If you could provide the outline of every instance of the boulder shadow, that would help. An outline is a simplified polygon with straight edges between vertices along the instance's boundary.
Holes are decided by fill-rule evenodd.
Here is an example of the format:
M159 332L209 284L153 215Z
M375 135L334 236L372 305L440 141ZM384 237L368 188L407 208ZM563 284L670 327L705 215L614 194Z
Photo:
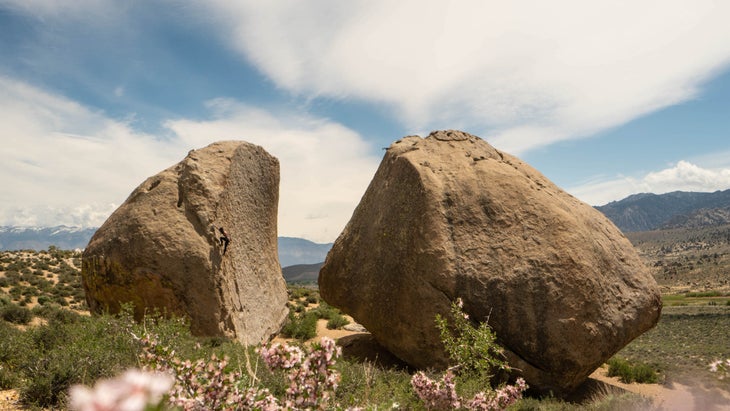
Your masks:
M588 404L594 402L598 399L612 395L618 396L624 394L629 393L629 391L617 386L592 378L588 378L574 391L566 396L565 399L568 402L578 404Z
M382 368L391 368L409 370L411 369L408 364L398 358L377 342L370 333L358 333L338 338L337 343L342 349L343 358L349 361L358 362L367 362Z

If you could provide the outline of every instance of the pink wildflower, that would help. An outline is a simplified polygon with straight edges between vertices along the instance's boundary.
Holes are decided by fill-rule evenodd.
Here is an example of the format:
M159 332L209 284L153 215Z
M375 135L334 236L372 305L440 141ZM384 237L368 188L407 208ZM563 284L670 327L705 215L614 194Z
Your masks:
M129 370L117 378L99 381L93 389L78 385L71 387L70 392L70 409L81 411L139 411L144 410L146 406L159 404L163 397L172 387L173 379L169 374L144 372L139 370Z

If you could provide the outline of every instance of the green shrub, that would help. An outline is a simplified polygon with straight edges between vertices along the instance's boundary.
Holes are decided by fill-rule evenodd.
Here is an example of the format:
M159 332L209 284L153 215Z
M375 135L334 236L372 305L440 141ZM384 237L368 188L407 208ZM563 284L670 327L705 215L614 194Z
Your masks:
M15 284L20 281L20 276L21 276L20 272L17 271L13 269L9 266L7 270L5 272L5 276L11 284Z
M16 342L17 337L23 333L15 327L8 323L0 321L0 364L6 363L16 356L20 347Z
M10 303L0 308L0 318L11 323L18 324L28 324L33 317L32 313L29 309L13 303Z
M303 341L316 337L316 329L318 317L311 312L304 313L297 315L290 312L288 316L287 320L282 329L282 335L289 338L294 338Z
M382 367L370 362L358 362L345 359L340 359L336 366L342 377L336 393L336 399L343 409L350 407L359 407L370 410L386 410L398 408L408 410L415 410L424 409L420 400L415 394L410 383L411 375L407 370L396 368ZM398 406L394 407L397 402Z
M714 297L718 297L723 295L721 292L717 291L706 291L702 292L690 292L686 293L686 297L701 298Z
M330 329L340 329L346 325L350 323L344 316L338 313L329 318L329 319L327 323L327 328Z
M23 288L17 285L14 285L9 291L10 296L15 300L19 299L22 293L23 289Z
M309 296L310 292L310 290L302 287L294 287L289 289L289 292L290 298L295 300L299 299L303 297Z
M13 388L17 386L19 382L19 376L11 370L1 364L0 365L0 390L5 390Z
M450 327L447 320L440 315L436 315L436 324L446 351L453 362L460 365L460 372L465 374L469 377L475 377L481 379L490 379L494 370L509 369L503 353L503 349L496 343L496 335L487 322L480 322L477 326L473 325L466 314L462 310L463 304L460 299L451 305L451 318L454 326Z
M61 295L56 295L53 297L53 301L58 304L64 307L67 307L69 304L65 297Z
M68 324L80 321L83 316L73 311L63 308L56 304L48 303L44 305L39 305L33 308L32 311L34 315L44 318L50 321L56 321L62 324Z
M320 305L309 312L311 312L321 319L326 319L328 320L338 315L341 315L340 311L336 308L329 305L326 302L322 301Z
M628 383L636 382L639 383L658 383L659 379L658 373L647 364L639 363L633 364L626 360L618 357L614 357L608 360L609 367L608 372L608 376L612 377L617 376L621 382Z
M113 376L128 368L138 366L139 344L132 335L142 335L145 329L160 335L162 341L172 346L182 354L187 354L197 341L190 335L186 322L174 319L169 320L153 315L143 324L135 324L126 310L121 316L109 316L87 317L74 314L67 310L47 308L48 324L30 329L16 343L19 347L17 356L12 361L22 373L23 381L19 390L23 402L32 406L47 408L63 407L67 390L73 384L93 385L96 380ZM183 344L187 348L179 349Z

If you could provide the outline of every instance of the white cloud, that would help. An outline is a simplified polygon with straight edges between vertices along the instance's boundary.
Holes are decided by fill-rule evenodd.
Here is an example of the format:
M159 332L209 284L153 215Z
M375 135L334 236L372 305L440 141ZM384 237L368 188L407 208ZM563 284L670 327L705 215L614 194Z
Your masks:
M725 19L730 13L730 3L710 1L590 1L572 0L555 2L521 1L502 2L477 0L455 2L411 0L399 1L321 1L238 2L211 0L201 2L216 11L227 24L221 24L233 45L281 88L309 96L351 97L391 105L405 124L416 130L439 128L465 128L480 132L491 131L494 145L514 153L565 139L583 137L695 96L703 81L730 62L730 28Z
M356 133L338 124L326 120L293 114L271 113L227 99L218 99L207 103L215 114L215 119L203 121L181 120L168 121L166 125L176 134L183 144L194 147L204 146L214 140L243 140L260 145L279 159L281 172L279 211L279 235L303 237L316 241L325 242L333 241L345 226L373 176L380 160L370 153L371 147Z
M578 198L592 205L602 205L611 201L620 200L632 194L641 193L652 193L659 194L676 191L710 192L718 190L727 190L730 186L730 168L704 168L686 161L680 161L673 166L659 171L651 172L639 178L623 176L619 176L613 179L605 179L589 182L566 190Z
M170 144L133 130L126 124L109 119L102 113L93 111L68 99L51 94L22 82L0 76L0 111L3 115L0 131L2 142L0 146L0 185L3 189L3 200L0 212L0 225L54 225L58 224L91 226L100 225L116 204L120 204L141 180L171 164L177 153L170 149Z
M165 125L176 135L164 141L135 130L127 124L110 119L75 102L12 79L0 77L0 110L3 114L0 150L0 186L3 190L0 212L0 225L44 225L97 226L146 178L180 161L190 149L203 147L217 140L238 139L261 145L280 160L281 174L279 230L281 235L299 236L318 241L332 241L345 226L380 161L370 154L371 147L355 132L331 121L293 114L274 114L226 99L211 100L208 104L214 118L206 121L170 120Z

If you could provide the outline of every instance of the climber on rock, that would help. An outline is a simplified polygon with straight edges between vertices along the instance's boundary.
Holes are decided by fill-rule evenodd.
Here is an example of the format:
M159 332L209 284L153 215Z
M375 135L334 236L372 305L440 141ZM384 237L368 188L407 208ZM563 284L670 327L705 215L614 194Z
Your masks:
M230 242L231 241L223 227L219 227L220 237L219 236L220 245L224 247L223 250L223 255L225 255L228 246Z

